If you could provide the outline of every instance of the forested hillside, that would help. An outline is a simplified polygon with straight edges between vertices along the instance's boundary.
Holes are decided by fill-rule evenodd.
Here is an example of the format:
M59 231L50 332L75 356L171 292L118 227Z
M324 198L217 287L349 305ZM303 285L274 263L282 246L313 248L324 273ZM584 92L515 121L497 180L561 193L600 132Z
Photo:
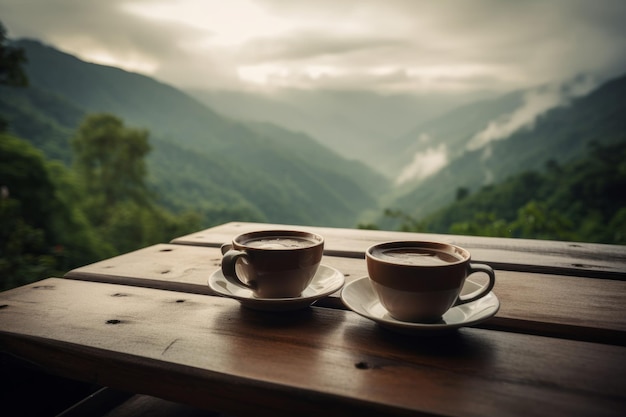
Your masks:
M589 143L610 144L619 142L626 131L626 107L623 103L623 98L626 93L626 76L617 79L607 82L589 94L574 100L567 106L554 108L539 117L532 128L520 129L504 139L495 140L478 149L467 149L458 157L450 161L444 168L425 179L406 188L403 195L385 203L388 208L405 212L413 218L421 219L453 202L459 189L465 189L473 192L485 185L496 184L515 174L530 170L540 170L551 160L561 163L565 163L588 152ZM389 218L379 220L383 228L395 228L394 223Z
M10 121L10 132L28 140L44 152L47 157L69 162L71 156L67 140L86 114L106 112L121 117L128 126L149 129L152 152L148 155L149 183L163 204L174 210L193 209L203 214L203 225L215 224L230 219L339 226L354 226L362 210L377 206L376 197L386 185L386 179L361 163L344 159L307 136L270 126L261 127L228 119L212 111L178 90L146 77L109 67L87 63L34 41L25 40L14 43L25 50L29 62L25 67L31 85L26 89L3 91L0 97L0 109Z
M508 178L501 183L485 186L470 194L467 189L459 189L454 203L422 219L413 218L400 211L389 211L386 215L401 221L401 229L410 231L503 237L510 237L622 244L626 244L626 131L607 144L592 142L588 147L588 154L565 164L560 164L554 160L549 160L543 169L524 172Z

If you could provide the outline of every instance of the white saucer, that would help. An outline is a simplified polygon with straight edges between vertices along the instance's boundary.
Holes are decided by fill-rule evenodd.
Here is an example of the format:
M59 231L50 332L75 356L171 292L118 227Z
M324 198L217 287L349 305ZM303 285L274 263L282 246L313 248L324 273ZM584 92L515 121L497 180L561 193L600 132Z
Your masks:
M492 291L481 299L459 306L453 307L444 314L441 321L434 323L420 323L399 321L390 316L386 309L382 306L369 281L369 277L363 277L350 283L343 288L341 298L345 305L358 314L374 321L391 330L408 334L450 330L465 326L470 326L485 320L493 316L498 312L500 304L498 299ZM480 288L480 285L468 280L460 293L469 294Z
M302 309L308 307L315 301L339 290L343 285L345 281L344 275L334 268L321 264L308 287L302 292L301 296L292 298L258 298L254 296L252 290L234 285L228 282L223 275L221 269L215 271L208 279L208 285L212 290L220 295L238 300L243 306L257 310L270 311L285 311Z

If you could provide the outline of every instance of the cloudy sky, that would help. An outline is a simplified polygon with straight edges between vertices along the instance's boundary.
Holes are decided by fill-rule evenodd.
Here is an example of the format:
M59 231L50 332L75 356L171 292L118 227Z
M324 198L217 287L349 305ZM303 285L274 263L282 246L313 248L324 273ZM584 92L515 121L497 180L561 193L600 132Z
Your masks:
M478 0L454 1L380 0L0 0L0 17L11 38L35 38L89 61L112 65L149 75L176 86L237 89L286 87L370 89L379 91L466 92L485 90L504 91L562 79L581 73L592 73L602 78L626 73L626 4L624 0Z

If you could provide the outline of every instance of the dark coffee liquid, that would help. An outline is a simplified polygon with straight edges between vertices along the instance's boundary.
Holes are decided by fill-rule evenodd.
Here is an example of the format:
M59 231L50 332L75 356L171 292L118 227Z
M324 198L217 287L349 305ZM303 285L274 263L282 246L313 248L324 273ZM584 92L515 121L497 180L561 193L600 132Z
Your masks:
M318 242L312 239L308 239L303 237L291 236L273 236L269 237L262 237L245 241L244 245L251 248L264 249L294 249L311 247L317 244Z
M458 262L464 260L461 256L449 252L441 251L425 248L406 247L404 248L401 247L397 248L392 248L374 249L371 253L375 258L394 263L406 265L425 266L431 266L444 265Z

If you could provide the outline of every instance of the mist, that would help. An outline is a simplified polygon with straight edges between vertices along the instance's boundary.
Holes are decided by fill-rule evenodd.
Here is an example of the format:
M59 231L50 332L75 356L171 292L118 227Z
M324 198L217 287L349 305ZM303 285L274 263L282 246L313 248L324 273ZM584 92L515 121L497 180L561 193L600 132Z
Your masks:
M405 167L395 181L396 186L411 180L421 180L435 173L445 166L446 166L449 161L447 148L443 143L435 147L430 147L425 151L416 152L411 163ZM421 134L418 140L425 141L429 140L429 136L426 134Z
M573 99L588 93L596 87L598 83L593 77L577 77L573 82L562 84L554 84L529 90L524 96L522 105L514 111L495 120L490 121L484 129L473 136L467 144L467 149L471 151L481 148L493 141L507 138L518 130L533 128L538 117L553 108L569 105Z

